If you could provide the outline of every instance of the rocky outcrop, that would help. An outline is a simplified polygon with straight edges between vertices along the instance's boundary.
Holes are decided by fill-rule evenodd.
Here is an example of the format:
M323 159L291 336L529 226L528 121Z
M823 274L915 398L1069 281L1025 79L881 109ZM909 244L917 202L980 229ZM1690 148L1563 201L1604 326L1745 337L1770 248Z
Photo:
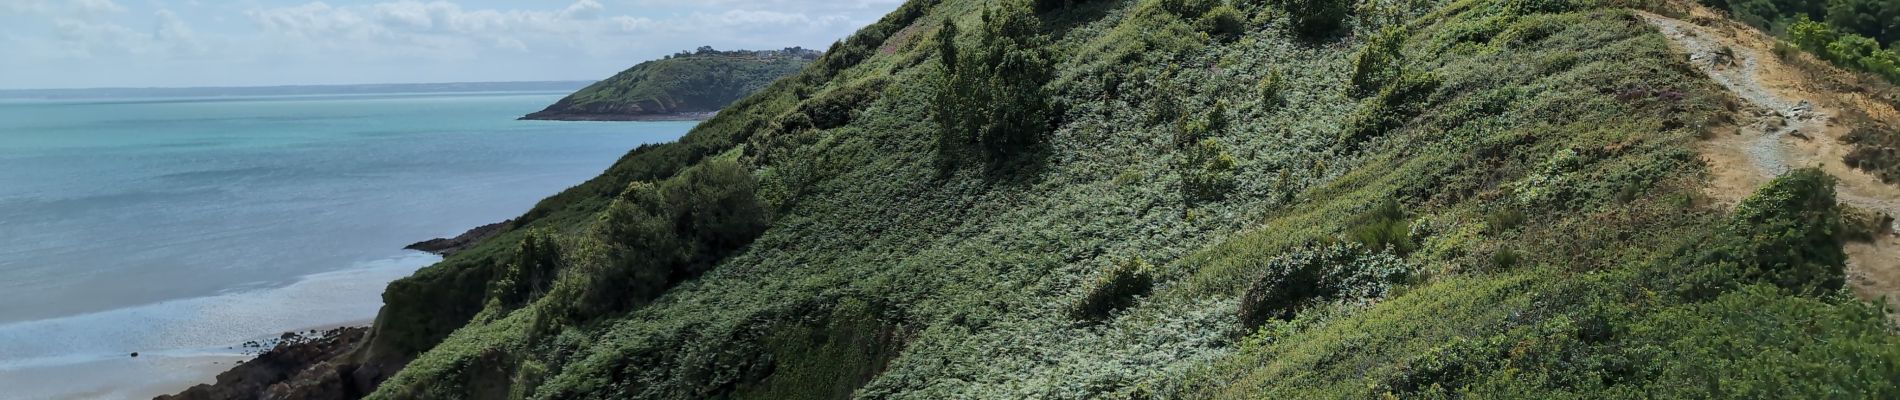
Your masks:
M160 396L154 400L242 400L265 399L315 400L341 400L358 399L367 394L363 385L354 384L353 373L356 367L346 364L348 357L367 336L368 327L349 327L308 335L285 333L273 348L219 375L215 384L201 384L174 395Z
M488 238L505 231L512 225L513 220L505 221L481 226L471 229L453 238L437 238L415 243L405 247L404 249L422 251L437 254L445 257L470 247Z

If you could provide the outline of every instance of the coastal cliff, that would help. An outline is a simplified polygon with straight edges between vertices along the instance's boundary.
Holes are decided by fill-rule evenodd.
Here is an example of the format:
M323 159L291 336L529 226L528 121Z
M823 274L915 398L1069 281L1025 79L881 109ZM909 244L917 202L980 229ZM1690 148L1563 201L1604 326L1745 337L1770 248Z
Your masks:
M625 121L703 120L735 101L762 89L773 81L798 71L823 53L797 48L761 51L720 51L703 47L695 52L683 52L658 60L644 62L580 90L539 111L523 116L523 120Z

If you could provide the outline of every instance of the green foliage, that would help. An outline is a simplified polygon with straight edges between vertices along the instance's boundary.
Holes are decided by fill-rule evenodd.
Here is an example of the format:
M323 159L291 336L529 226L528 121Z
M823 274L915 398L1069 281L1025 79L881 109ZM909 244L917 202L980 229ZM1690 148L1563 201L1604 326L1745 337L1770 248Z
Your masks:
M1717 250L1731 257L1740 257L1742 279L1769 283L1797 293L1818 294L1830 293L1843 287L1845 256L1837 239L1843 230L1840 213L1835 197L1836 180L1817 169L1800 169L1788 173L1776 179L1737 206L1733 220L1724 232L1740 242L1731 244L1729 249Z
M1840 243L1844 229L1841 214L1835 202L1835 179L1816 169L1803 169L1790 172L1776 179L1740 204L1729 221L1702 245L1654 271L1668 276L1659 280L1669 282L1675 292L1689 299L1706 299L1748 284L1763 283L1800 295L1821 296L1839 291L1845 283L1844 267L1846 258Z
M1271 107L1280 105L1284 100L1284 93L1288 85L1283 75L1279 70L1275 69L1270 71L1257 85L1258 95L1262 105L1266 107Z
M1239 9L1230 4L1224 2L1209 9L1200 16L1197 24L1201 30L1219 38L1232 38L1242 33L1246 28L1246 17Z
M1231 127L1225 102L1218 102L1205 115L1198 118L1185 119L1175 134L1175 145L1180 153L1175 168L1180 177L1183 197L1192 201L1216 200L1225 195L1235 186L1234 174L1238 161L1216 137L1227 134Z
M602 214L595 234L605 247L604 257L586 257L590 262L578 265L562 278L554 293L555 303L567 305L568 309L559 316L564 320L578 322L625 310L656 297L668 287L707 272L719 260L749 243L768 226L766 212L756 198L756 185L749 171L731 160L716 160L684 172L677 177L657 184L634 183Z
M1276 4L1283 9L1291 20L1294 31L1304 38L1317 39L1330 35L1342 28L1351 10L1352 2L1347 0L1277 0Z
M1881 43L1890 43L1900 38L1900 6L1889 2L1869 0L1828 0L1826 11L1826 21L1836 29L1876 40Z
M1399 127L1423 110L1426 101L1442 82L1436 75L1428 72L1406 72L1395 81L1385 84L1373 98L1365 99L1340 139L1341 143L1350 146L1356 146L1368 140L1384 135L1390 131Z
M1719 7L1725 6L1741 20L1763 28L1785 27L1787 38L1799 47L1844 68L1872 73L1891 81L1900 81L1900 54L1890 48L1893 41L1900 38L1900 5L1889 2L1865 0L1832 0L1824 2L1794 2L1771 0L1745 0L1713 5Z
M1387 27L1369 39L1367 44L1353 58L1353 70L1350 80L1350 95L1357 97L1366 97L1377 93L1397 80L1405 73L1405 60L1401 51L1407 34L1402 27Z
M1416 244L1412 238L1410 219L1400 204L1395 200L1388 199L1359 218L1360 222L1347 233L1347 238L1367 248L1382 251L1389 251L1403 255L1416 250Z
M555 240L551 231L531 231L523 238L514 253L514 261L506 264L503 272L490 282L490 299L503 307L517 307L546 293L565 264L561 247Z
M1242 297L1239 318L1244 327L1259 327L1273 320L1290 320L1304 309L1335 301L1372 301L1386 296L1392 288L1409 280L1416 268L1390 253L1372 251L1351 242L1340 244L1313 244L1267 261L1259 267L1262 274Z
M1134 305L1137 297L1149 295L1154 286L1153 267L1144 260L1138 258L1119 263L1104 272L1089 286L1089 290L1080 303L1075 306L1072 312L1075 318L1090 321L1102 321L1112 316L1115 312L1123 310Z
M1052 111L1046 100L1043 87L1051 78L1051 60L1043 48L1039 22L1029 5L1023 0L1011 0L983 10L974 48L965 49L958 43L959 35L954 23L947 23L939 32L939 52L943 61L943 78L937 90L934 116L942 130L943 157L953 157L967 147L974 146L993 167L1039 145L1050 128Z

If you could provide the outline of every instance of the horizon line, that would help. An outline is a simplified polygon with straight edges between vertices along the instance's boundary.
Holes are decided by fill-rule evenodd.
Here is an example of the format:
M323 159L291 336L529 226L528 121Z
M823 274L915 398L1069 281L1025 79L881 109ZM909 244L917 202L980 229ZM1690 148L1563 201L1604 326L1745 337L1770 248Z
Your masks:
M95 91L118 90L202 90L225 89L273 89L298 88L343 87L385 86L461 85L466 84L542 84L565 83L592 83L600 80L573 79L575 80L533 80L511 81L473 81L427 82L375 83L299 84L245 85L181 86L147 86L141 87L127 86L77 87L49 88L0 88L0 92L37 92L60 91Z

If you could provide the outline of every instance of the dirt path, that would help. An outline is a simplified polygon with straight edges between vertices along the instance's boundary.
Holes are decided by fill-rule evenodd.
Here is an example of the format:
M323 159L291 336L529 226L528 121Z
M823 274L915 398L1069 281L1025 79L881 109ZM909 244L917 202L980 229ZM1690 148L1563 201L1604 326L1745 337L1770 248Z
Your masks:
M1795 167L1817 166L1841 180L1837 196L1843 204L1893 216L1900 216L1900 187L1886 184L1873 176L1846 166L1841 159L1852 147L1840 140L1850 128L1834 120L1844 108L1890 122L1900 122L1900 112L1856 93L1835 92L1813 82L1808 72L1800 71L1773 56L1774 39L1754 29L1736 23L1699 6L1687 5L1691 20L1709 24L1701 25L1648 13L1638 13L1673 42L1677 50L1688 55L1692 63L1720 85L1730 90L1745 104L1732 135L1726 128L1704 143L1701 150L1713 174L1708 192L1712 197L1732 206L1769 180ZM1900 308L1900 238L1888 233L1869 243L1848 243L1850 286L1869 301L1885 298L1889 305ZM1847 74L1834 69L1823 73Z

